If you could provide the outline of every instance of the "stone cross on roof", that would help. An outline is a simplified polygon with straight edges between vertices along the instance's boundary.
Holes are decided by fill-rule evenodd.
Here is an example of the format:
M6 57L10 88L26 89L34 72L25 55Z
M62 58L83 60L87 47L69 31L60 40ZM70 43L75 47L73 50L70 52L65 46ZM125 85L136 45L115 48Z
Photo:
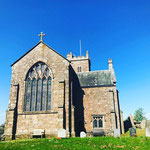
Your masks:
M45 36L45 33L44 35L42 31L41 34L37 35L42 38L40 40L42 43L43 41L43 36Z

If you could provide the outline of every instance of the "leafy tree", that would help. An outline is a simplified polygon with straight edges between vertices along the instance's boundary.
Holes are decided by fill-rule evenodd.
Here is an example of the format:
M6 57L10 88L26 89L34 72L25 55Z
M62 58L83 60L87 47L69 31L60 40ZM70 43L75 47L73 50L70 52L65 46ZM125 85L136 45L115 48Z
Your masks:
M0 127L4 128L5 124L4 123L0 125Z
M138 122L142 122L141 121L146 119L145 114L143 111L143 108L140 108L136 110L134 114L134 120Z
M4 132L4 124L1 124L0 127L0 137Z

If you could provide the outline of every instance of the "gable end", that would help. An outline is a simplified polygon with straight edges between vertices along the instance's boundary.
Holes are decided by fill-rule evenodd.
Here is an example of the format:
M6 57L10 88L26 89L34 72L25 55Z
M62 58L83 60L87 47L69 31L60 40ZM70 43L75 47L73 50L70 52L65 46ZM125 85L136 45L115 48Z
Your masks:
M41 41L39 42L27 52L13 63L12 65L11 63L11 67L25 56L36 47L41 43L42 43L48 47L48 48L52 50L56 53L67 61L70 62L70 61L56 51L43 42Z

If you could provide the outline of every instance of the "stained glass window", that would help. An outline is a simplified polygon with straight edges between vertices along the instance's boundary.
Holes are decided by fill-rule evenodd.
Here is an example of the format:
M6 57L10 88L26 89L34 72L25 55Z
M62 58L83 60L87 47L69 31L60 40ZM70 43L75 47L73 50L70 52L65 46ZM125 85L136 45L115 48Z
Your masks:
M26 111L30 111L30 106L31 92L31 80L29 78L27 81L26 94Z
M36 111L40 111L41 107L40 109L41 97L41 79L38 79L37 84L37 97L36 101L37 99L36 104Z
M46 72L46 76L49 76L49 69L47 69Z
M42 82L42 110L46 110L46 91L47 93L46 88L46 79L44 78Z
M48 80L48 84L47 91L48 91L47 96L47 110L50 110L51 108L51 78L49 76Z
M50 69L46 64L42 62L38 62L30 68L27 74L26 79L25 99L25 111L43 111L50 110L51 108L51 74L52 74Z
M35 77L32 81L32 91L31 104L31 111L32 111L36 110L33 108L35 108L35 104L36 92L36 82Z

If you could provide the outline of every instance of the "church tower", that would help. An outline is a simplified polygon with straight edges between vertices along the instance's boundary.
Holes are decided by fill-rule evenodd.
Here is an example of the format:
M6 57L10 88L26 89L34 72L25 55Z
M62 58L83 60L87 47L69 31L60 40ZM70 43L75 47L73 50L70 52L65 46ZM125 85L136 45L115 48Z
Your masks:
M91 64L88 51L86 52L86 56L77 56L79 57L73 56L72 52L69 53L71 54L67 54L67 59L70 61L73 68L75 72L87 72L91 71Z

